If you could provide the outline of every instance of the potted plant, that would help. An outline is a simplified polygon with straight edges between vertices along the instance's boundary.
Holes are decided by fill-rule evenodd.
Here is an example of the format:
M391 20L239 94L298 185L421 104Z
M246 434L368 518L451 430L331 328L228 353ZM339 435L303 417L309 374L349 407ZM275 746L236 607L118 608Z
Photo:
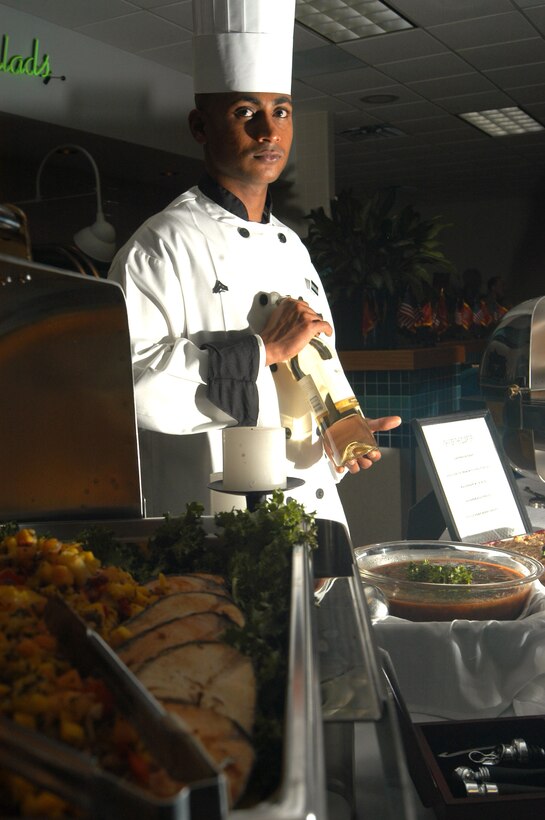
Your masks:
M388 188L366 198L357 196L347 189L331 201L331 216L327 215L323 207L312 210L308 216L310 223L306 244L314 264L321 275L334 312L339 348L350 348L395 346L397 333L397 311L399 303L408 296L418 305L433 298L433 274L439 269L452 273L455 268L441 251L438 236L447 225L439 215L424 220L411 204L394 213L397 188Z

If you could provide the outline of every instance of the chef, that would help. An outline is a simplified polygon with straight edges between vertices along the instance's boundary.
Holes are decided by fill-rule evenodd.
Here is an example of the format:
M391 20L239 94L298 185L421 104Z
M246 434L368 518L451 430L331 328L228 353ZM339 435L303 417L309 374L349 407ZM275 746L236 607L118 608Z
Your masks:
M292 138L291 70L295 0L194 0L194 62L195 108L189 115L190 132L203 149L206 172L202 180L144 223L114 259L109 277L122 285L126 295L131 340L143 488L147 516L183 512L188 501L199 501L210 511L210 479L222 472L222 429L229 425L284 427L286 432L287 475L305 480L303 485L290 493L312 513L346 523L336 484L342 476L325 455L303 395L284 363L320 333L334 341L330 310L318 275L297 235L272 215L268 185L279 177L288 159ZM369 467L380 455L357 459L346 468L352 473ZM400 424L399 417L371 421L374 429L387 430Z

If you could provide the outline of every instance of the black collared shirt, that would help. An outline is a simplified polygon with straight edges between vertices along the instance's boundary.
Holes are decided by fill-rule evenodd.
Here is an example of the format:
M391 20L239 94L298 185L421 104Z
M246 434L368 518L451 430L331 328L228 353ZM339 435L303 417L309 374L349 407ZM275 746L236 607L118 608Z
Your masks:
M249 222L248 212L245 205L236 195L222 186L207 173L205 173L197 185L202 193L221 207L233 214ZM269 191L267 191L266 200L261 222L266 224L270 221L270 217L272 205L272 199Z

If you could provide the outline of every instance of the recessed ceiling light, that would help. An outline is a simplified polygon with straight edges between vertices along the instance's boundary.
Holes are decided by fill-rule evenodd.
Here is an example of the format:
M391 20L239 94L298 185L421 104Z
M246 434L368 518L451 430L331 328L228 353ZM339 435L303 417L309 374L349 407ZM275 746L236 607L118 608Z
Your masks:
M398 95L390 94L372 94L360 98L360 101L372 104L385 104L393 102L399 99Z
M414 28L412 24L380 0L297 0L295 17L297 21L335 43L345 42L409 28Z
M544 126L517 107L507 107L507 108L487 110L480 112L471 112L459 114L460 117L484 132L494 137L532 133L544 130Z
M379 124L368 126L357 126L346 129L340 132L341 135L350 140L354 141L358 141L376 138L390 138L404 135L404 132L393 126L386 124Z

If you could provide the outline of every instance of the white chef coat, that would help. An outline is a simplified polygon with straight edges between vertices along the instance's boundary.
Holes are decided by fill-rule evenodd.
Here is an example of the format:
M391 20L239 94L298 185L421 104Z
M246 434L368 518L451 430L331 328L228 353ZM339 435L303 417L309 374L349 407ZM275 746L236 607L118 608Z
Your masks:
M108 277L122 285L126 295L131 341L143 489L147 516L183 513L186 502L199 501L210 511L210 474L222 472L221 428L238 423L207 398L208 349L201 349L202 344L235 340L242 335L255 334L261 354L256 384L259 398L258 426L285 426L290 437L287 441L287 476L304 479L305 485L285 493L319 516L347 524L336 486L339 478L324 453L304 397L285 364L265 367L265 348L259 335L272 304L262 304L271 292L303 298L329 322L332 316L320 280L301 241L295 233L272 216L268 223L250 222L221 207L195 187L175 199L166 209L147 220L115 257Z

